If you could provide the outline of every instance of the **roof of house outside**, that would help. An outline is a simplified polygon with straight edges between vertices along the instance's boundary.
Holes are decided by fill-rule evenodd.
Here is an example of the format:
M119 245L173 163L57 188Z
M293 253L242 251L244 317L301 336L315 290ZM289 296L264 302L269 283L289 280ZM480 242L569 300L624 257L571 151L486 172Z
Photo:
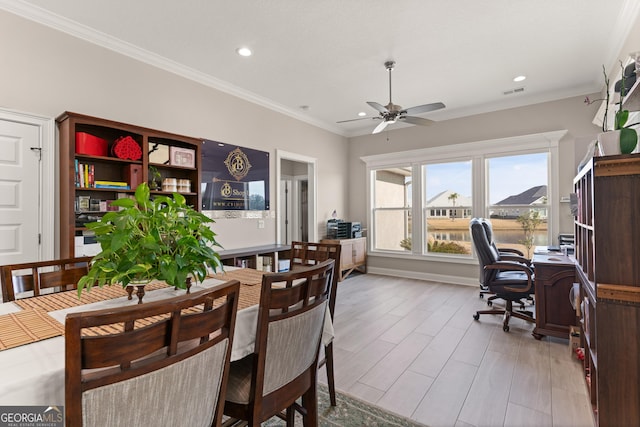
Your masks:
M519 194L510 196L494 204L497 205L530 205L534 204L539 203L542 198L547 196L547 185L542 185L533 187Z
M453 200L449 199L450 195L457 192L450 190L445 190L428 200L426 204L427 207L453 207L454 205ZM455 206L458 207L463 206L468 207L472 206L472 200L470 196L459 195L455 200Z

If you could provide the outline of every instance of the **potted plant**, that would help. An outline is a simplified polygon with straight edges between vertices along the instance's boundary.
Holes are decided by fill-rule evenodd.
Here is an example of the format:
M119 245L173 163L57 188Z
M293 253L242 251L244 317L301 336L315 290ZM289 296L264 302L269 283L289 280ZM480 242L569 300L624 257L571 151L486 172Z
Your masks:
M130 284L145 283L155 279L163 281L177 288L188 288L191 277L200 282L208 275L208 266L215 272L221 265L218 253L214 251L213 246L219 246L215 239L216 235L208 225L214 221L203 214L186 205L184 196L174 192L173 197L157 196L151 200L149 186L143 182L136 190L134 199L128 198L118 199L112 203L121 210L106 213L99 222L87 223L87 228L94 232L102 250L92 259L88 273L78 281L78 293L95 285L101 286L106 285L121 284L123 288Z
M625 84L626 77L623 63L620 60L620 65L622 69L622 75L620 95L620 99L617 104L618 108L615 113L613 130L608 130L608 113L610 101L609 86L609 79L603 65L603 71L605 83L606 98L592 101L586 96L585 103L590 104L597 101L605 101L605 106L604 115L602 123L602 133L598 134L597 142L600 152L605 155L621 154L629 154L635 150L637 143L637 132L633 127L640 123L627 124L629 111L623 108L624 97L626 93Z
M161 175L157 168L153 166L149 166L149 170L150 180L149 185L152 190L156 190L160 188Z

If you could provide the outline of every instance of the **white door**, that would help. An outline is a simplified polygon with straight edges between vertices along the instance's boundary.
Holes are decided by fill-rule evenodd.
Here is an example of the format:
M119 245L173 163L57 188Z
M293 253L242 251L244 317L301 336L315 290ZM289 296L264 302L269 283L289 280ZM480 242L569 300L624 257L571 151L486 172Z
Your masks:
M40 242L42 230L42 225L40 219L40 208L41 141L41 128L30 124L4 120L0 120L0 265L36 261L40 259Z

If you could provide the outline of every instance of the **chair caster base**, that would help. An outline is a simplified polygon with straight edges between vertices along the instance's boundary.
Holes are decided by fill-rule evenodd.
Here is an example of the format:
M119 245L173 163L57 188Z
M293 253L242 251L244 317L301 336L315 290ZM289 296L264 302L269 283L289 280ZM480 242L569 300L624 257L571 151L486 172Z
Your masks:
M509 332L509 325L503 325L503 331L505 332Z
M475 313L473 316L474 320L478 321L480 316L480 314L479 313Z

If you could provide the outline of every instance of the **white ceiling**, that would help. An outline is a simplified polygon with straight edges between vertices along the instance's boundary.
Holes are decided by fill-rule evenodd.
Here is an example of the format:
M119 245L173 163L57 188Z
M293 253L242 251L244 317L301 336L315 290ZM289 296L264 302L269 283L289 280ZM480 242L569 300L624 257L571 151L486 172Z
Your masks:
M106 0L0 0L1 8L94 42L345 136L368 134L379 121L365 120L336 125L337 121L355 118L360 110L372 117L378 113L364 102L373 101L386 105L389 99L388 76L383 63L391 59L397 62L393 75L393 102L406 107L441 101L447 109L421 115L434 121L596 92L603 88L602 65L612 66L640 9L639 0L321 0ZM247 59L236 55L237 47L249 46L255 54ZM524 82L514 83L511 79L520 74L528 76ZM524 87L523 93L503 94Z

